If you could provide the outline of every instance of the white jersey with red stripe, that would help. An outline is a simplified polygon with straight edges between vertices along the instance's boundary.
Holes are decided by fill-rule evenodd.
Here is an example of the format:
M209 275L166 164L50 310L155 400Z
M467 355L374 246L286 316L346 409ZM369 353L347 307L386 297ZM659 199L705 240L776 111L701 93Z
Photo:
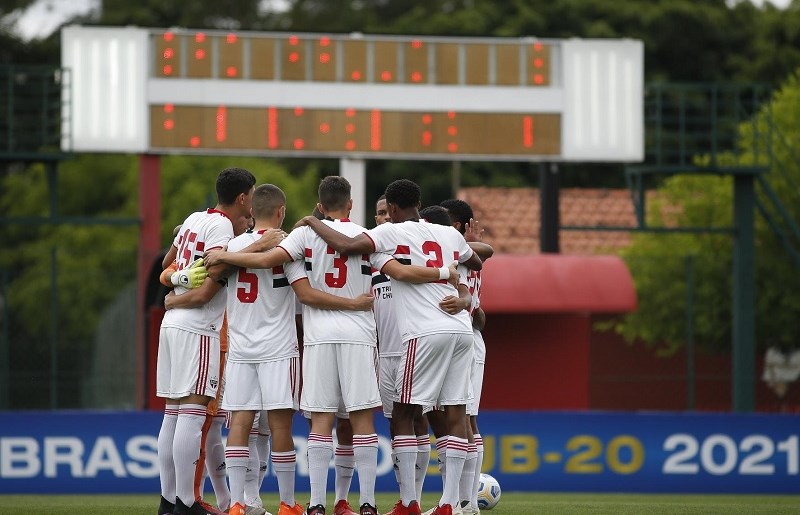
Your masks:
M228 278L228 288L227 309L229 333L228 361L248 363L274 361L299 356L296 326L294 318L296 297L290 285L294 281L305 278L302 262L291 262L271 269L240 269ZM228 252L236 252L245 248L260 238L264 231L258 231L253 233L245 233L231 240L228 246Z
M481 271L476 271L470 270L468 275L467 282L472 299L472 304L470 310L471 317L474 316L474 311L480 307L480 294L482 281L481 276ZM475 362L481 364L485 363L486 355L486 348L483 338L475 338L474 345ZM475 328L475 332L481 332L476 329Z
M392 298L392 282L389 277L377 270L373 270L372 277L372 290L374 297L373 311L377 327L379 355L383 357L401 356L403 354L401 334L398 325L395 307L396 302Z
M197 259L203 257L205 251L224 248L234 236L232 223L226 214L216 209L209 209L191 214L184 222L172 244L178 249L176 259L178 271L184 269ZM175 308L167 311L162 322L162 327L173 327L196 333L217 337L221 328L226 305L226 288L221 288L206 305L195 308ZM189 290L179 286L174 289L175 295L180 295Z
M387 255L369 254L348 256L341 255L332 248L309 227L299 227L291 232L279 245L293 260L302 260L311 286L319 290L342 297L353 298L370 292L371 287L372 267L380 269L391 257ZM304 346L328 343L350 343L376 346L376 328L374 316L371 311L344 311L320 309L303 305ZM364 228L346 219L330 221L322 221L335 230L352 237L365 232Z
M448 265L453 261L463 262L469 259L473 252L459 232L451 226L433 224L423 221L408 221L400 223L387 223L380 225L366 233L372 240L377 252L391 253L400 263L437 268ZM455 315L450 315L439 307L440 300L449 295L459 295L454 287L445 281L433 283L415 284L393 280L392 287L393 300L402 342L425 335L447 333L461 333L472 334L472 330L469 315L465 310Z

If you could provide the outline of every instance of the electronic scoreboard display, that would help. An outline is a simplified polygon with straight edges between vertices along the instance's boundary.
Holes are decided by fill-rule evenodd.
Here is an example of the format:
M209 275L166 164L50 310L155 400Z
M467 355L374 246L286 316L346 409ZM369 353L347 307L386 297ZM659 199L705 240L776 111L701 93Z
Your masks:
M62 61L73 70L74 83L64 90L74 97L70 138L61 144L79 150L113 150L161 153L222 153L379 158L569 161L573 160L636 161L642 153L642 44L631 40L543 40L535 38L463 38L345 34L282 33L82 27L71 26L62 31Z

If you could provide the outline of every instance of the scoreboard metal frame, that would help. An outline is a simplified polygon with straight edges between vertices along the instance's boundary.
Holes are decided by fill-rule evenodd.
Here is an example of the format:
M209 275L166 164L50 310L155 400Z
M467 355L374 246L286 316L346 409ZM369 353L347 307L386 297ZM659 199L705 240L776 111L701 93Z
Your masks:
M551 40L532 38L455 38L416 36L375 36L359 34L268 33L69 26L62 31L62 62L72 70L72 118L70 150L154 153L195 153L414 159L556 161L641 161L643 154L643 46L634 40Z

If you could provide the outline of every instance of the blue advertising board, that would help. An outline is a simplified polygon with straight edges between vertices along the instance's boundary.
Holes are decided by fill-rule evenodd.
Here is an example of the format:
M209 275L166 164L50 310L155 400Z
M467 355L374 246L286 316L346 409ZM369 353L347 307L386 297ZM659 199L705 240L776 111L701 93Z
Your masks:
M479 423L485 444L484 471L495 476L505 491L648 492L703 493L797 493L800 489L800 418L796 415L756 414L691 414L578 412L486 412L480 414ZM0 417L0 493L158 493L157 436L162 416L156 412L1 412ZM396 491L387 426L382 418L379 422L378 491ZM298 454L297 491L309 491L308 470L305 458L307 422L297 416L294 437ZM432 492L441 488L434 449L425 488ZM263 491L274 491L277 487L274 477L265 479Z

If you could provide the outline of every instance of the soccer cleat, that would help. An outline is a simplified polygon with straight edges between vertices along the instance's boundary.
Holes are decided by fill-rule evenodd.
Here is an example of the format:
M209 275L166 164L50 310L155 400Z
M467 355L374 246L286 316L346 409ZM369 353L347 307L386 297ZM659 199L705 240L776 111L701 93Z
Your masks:
M306 515L325 515L325 508L323 505L319 504L318 505L312 506L309 505L306 511Z
M283 502L281 502L279 510L278 515L302 515L305 513L305 509L299 504L296 504L292 507Z
M451 505L446 504L436 507L432 513L432 515L453 515L454 511ZM460 514L460 509L459 512Z
M419 505L416 501L412 501L408 506L404 506L401 499L392 509L393 510L383 515L422 515Z
M346 499L340 499L336 504L334 508L334 515L359 515L354 512L352 508Z
M176 498L175 508L173 512L176 515L225 515L225 513L211 506L200 499L195 500L192 506L188 507L178 498Z
M460 508L462 515L479 515L480 512L477 508L473 507L470 501L462 501L460 504Z
M229 509L228 515L246 515L246 508L241 504L237 502Z
M158 510L158 515L172 515L175 508L175 504L168 501L162 496L160 499L160 502Z
M376 507L371 505L368 503L363 503L360 508L359 513L359 515L379 515L379 514Z

